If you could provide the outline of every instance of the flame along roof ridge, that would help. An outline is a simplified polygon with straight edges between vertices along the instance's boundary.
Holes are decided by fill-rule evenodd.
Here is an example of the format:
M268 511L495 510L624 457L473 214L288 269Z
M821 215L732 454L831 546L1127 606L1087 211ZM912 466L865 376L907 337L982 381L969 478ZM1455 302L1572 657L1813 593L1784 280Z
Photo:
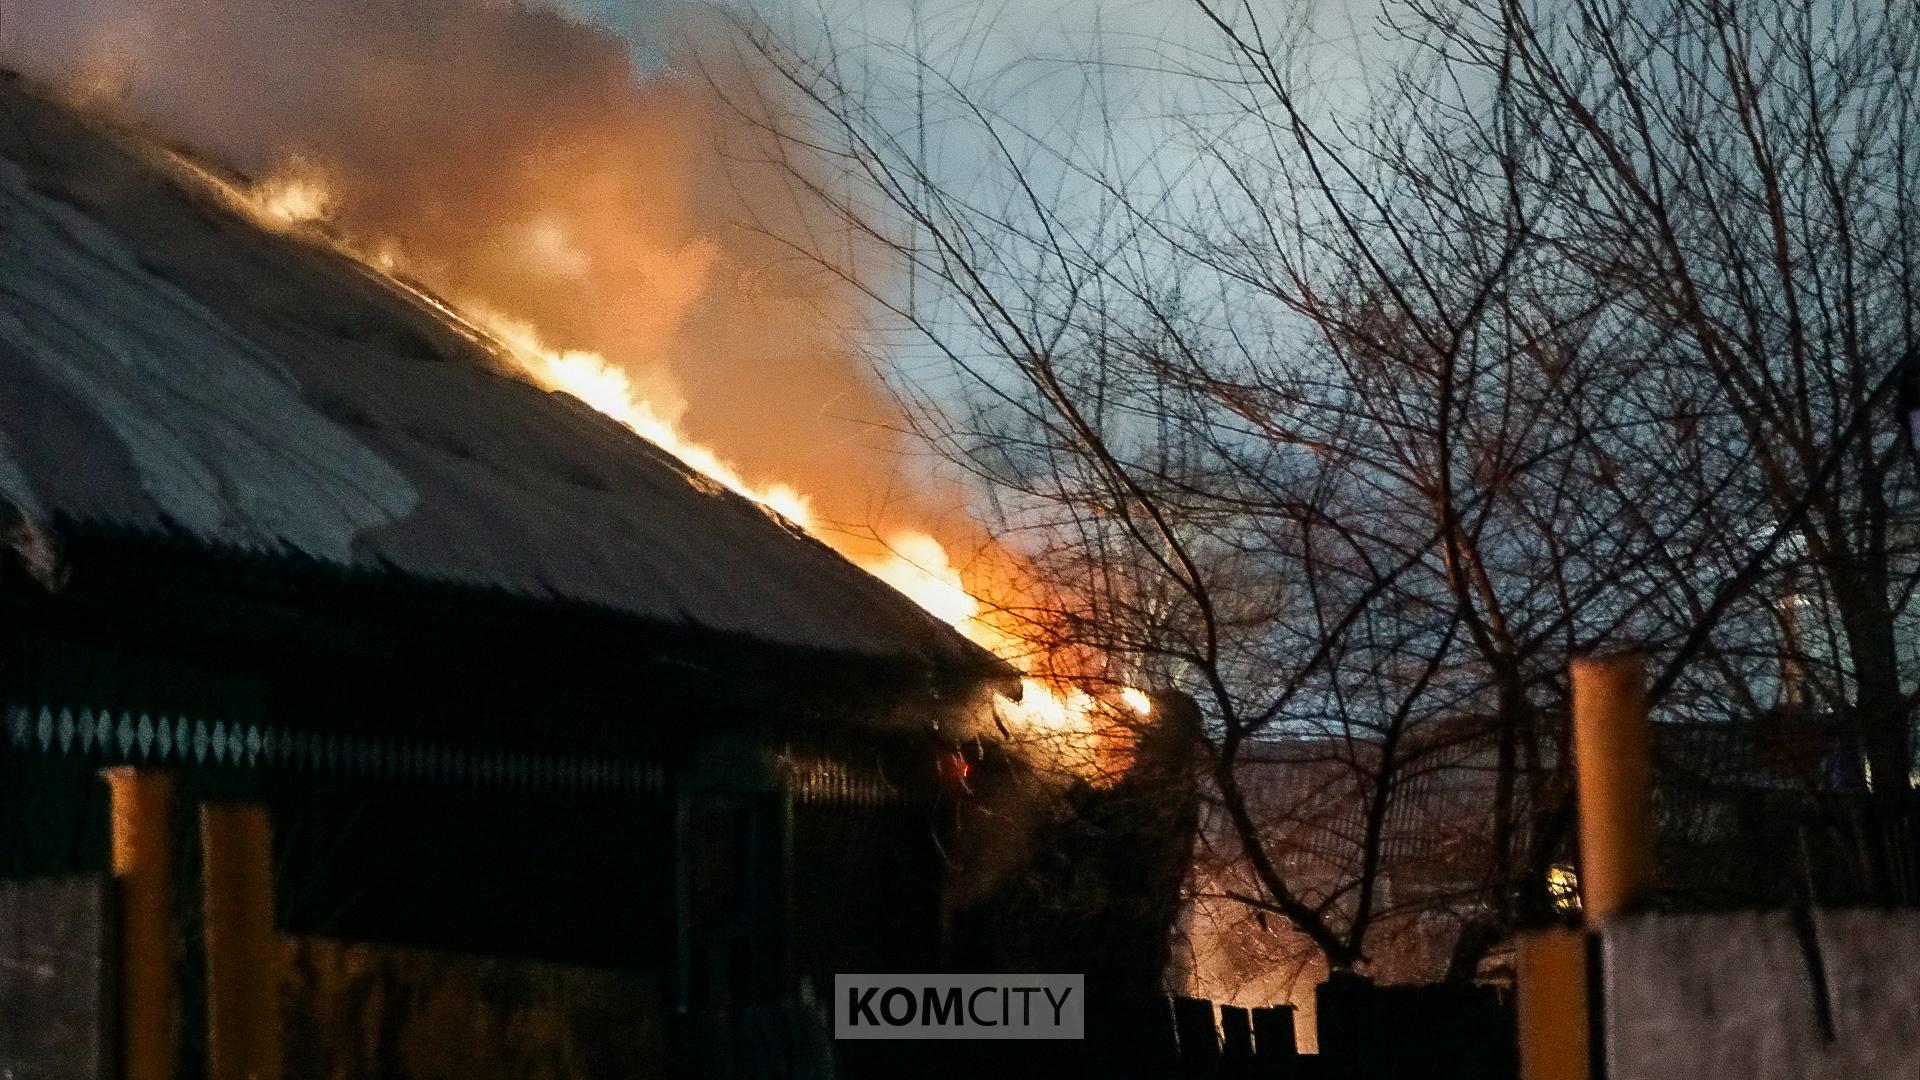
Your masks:
M818 540L573 398L526 383L485 335L417 285L391 279L314 241L266 230L165 166L167 150L58 107L0 75L0 511L43 523L62 517L154 533L184 534L216 547L286 551L325 562L583 602L666 624L686 623L762 641L1005 675L1005 664Z

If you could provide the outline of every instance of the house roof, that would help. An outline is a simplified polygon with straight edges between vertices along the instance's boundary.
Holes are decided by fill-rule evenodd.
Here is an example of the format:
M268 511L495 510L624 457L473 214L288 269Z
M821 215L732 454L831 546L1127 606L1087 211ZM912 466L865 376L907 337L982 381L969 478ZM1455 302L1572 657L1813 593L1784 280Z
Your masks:
M998 662L895 591L790 524L725 489L586 405L517 378L497 347L432 301L314 241L262 229L183 176L157 147L82 119L0 77L0 522L47 536L95 525L239 552L262 553L597 606L665 625L689 625L764 642L1000 674Z

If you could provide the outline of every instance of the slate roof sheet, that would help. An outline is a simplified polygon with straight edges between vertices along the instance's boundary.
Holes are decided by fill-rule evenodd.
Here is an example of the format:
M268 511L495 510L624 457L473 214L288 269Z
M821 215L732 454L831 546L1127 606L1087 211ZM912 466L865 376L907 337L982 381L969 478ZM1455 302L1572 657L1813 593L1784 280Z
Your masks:
M838 554L579 402L518 379L496 347L431 301L314 242L262 229L182 179L157 149L84 120L0 79L0 505L33 523L95 523L161 535L186 534L216 548L301 555L339 565L588 603L667 624L686 623L758 640L953 667L994 667L986 653Z

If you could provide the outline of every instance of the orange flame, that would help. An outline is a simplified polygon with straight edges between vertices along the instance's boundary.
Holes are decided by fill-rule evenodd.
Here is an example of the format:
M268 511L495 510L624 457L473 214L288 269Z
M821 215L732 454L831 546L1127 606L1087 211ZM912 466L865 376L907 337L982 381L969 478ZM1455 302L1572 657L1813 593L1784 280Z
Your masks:
M1113 777L1126 762L1125 739L1116 737L1124 728L1125 713L1140 719L1152 714L1151 698L1137 687L1123 687L1112 702L1101 701L1083 689L1031 674L1022 679L1021 699L996 698L994 711L1003 728L1034 758L1054 769L1097 781ZM990 617L996 609L979 598L977 587L970 587L941 544L925 533L907 532L888 538L889 554L882 558L857 560L866 569L975 642L1023 670L1030 668L1034 646Z
M694 470L812 532L816 526L810 504L802 494L785 484L756 485L748 482L735 467L709 448L687 438L656 404L641 394L627 373L598 354L580 350L557 350L544 345L533 326L478 305L467 305L462 313L466 319L490 332L533 380L547 389L565 391L673 455Z
M997 609L970 587L939 541L922 531L901 531L885 538L883 556L851 549L847 538L821 526L807 497L786 483L753 483L715 450L687 437L675 422L682 403L650 398L625 369L595 352L549 346L533 324L473 301L453 307L431 296L422 297L493 338L503 352L538 386L570 394L668 452L697 472L821 538L865 569L984 648L1026 671L1033 646L988 616ZM1114 774L1116 713L1150 714L1150 698L1135 687L1122 688L1115 701L1102 701L1081 689L1029 674L1023 681L1020 701L997 697L994 710L1004 728L1036 762L1097 781ZM177 163L266 228L305 231L389 278L404 269L404 254L390 242L362 251L347 239L318 231L339 203L329 176L314 164L298 159L250 187L237 186L182 157ZM529 257L553 260L568 257L564 236L538 226L529 232ZM400 286L419 295L420 290L401 281Z

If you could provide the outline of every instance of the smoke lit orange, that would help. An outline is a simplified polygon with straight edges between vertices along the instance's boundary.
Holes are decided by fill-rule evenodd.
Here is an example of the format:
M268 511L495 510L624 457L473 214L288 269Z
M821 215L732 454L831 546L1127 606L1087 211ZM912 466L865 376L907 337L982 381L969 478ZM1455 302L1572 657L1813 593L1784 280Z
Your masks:
M884 551L878 556L821 523L808 496L787 483L754 483L716 450L686 436L675 419L683 403L660 404L646 394L624 368L595 351L552 347L533 323L476 301L452 306L435 299L453 316L486 333L533 383L574 396L678 458L697 473L766 508L842 550L852 560L972 640L1024 670L1034 647L992 615L1004 609L982 599L935 537L918 530L897 531L883 538ZM1111 774L1116 758L1116 712L1146 715L1151 703L1141 691L1126 687L1109 703L1083 690L1031 675L1023 679L1021 699L998 698L994 706L1001 726L1038 764L1095 779ZM391 242L360 243L317 229L339 208L340 198L325 171L300 158L249 187L238 187L184 158L180 165L265 226L282 230L310 229L313 239L330 243L380 274L391 275L406 269L404 254ZM526 233L529 259L553 259L564 238L536 229Z

